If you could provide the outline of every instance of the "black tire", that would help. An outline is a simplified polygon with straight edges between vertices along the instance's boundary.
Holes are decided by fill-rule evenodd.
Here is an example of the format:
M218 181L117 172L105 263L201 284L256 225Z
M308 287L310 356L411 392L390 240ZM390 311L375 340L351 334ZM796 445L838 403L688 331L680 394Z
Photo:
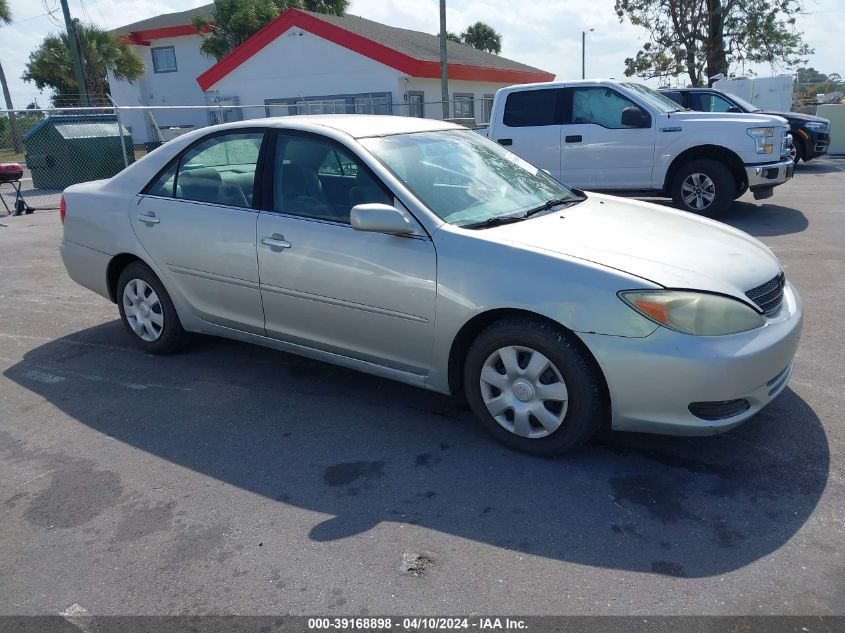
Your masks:
M795 148L795 153L794 164L796 164L802 160L807 163L806 152L806 148L803 139L799 137L795 138L794 136L793 140L793 144Z
M727 166L717 160L709 159L696 159L679 167L675 173L671 185L670 190L674 205L678 208L686 211L707 217L715 217L726 211L732 203L738 189L736 180ZM711 202L700 209L687 203L682 192L683 183L695 174L704 174L713 184L715 194Z
M184 330L172 301L163 285L156 275L146 264L136 261L126 266L119 276L117 284L116 298L119 309L121 320L134 341L141 349L149 353L160 355L172 354L184 347L188 340L188 333ZM158 313L163 317L163 322L157 339L151 341L145 340L133 329L127 317L124 301L124 293L127 285L134 280L141 280L154 291L158 298L159 309Z
M595 361L573 336L564 330L544 321L525 318L514 318L496 322L481 332L469 348L464 365L464 389L468 403L484 427L499 441L515 450L540 455L557 455L573 449L585 443L609 418L609 402L603 377ZM565 410L561 407L558 415L563 414L563 419L558 428L543 437L534 438L521 436L506 428L493 417L485 404L480 377L486 361L500 349L509 346L529 348L545 356L559 373L569 394ZM532 426L540 423L535 417L531 422ZM541 427L538 432L546 432Z

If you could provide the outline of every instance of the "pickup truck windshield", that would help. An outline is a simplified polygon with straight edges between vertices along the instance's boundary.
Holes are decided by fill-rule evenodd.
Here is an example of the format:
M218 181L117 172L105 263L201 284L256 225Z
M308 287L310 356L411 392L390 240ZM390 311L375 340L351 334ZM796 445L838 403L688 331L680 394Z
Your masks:
M540 207L550 211L555 205L583 199L543 172L497 144L470 130L447 130L393 135L361 139L361 144L412 191L425 205L446 222L460 226L492 226L501 222L495 219L525 219Z
M646 101L653 107L657 109L664 114L684 110L676 102L663 95L656 91L641 84L630 82L621 83L622 86L638 95L642 99Z

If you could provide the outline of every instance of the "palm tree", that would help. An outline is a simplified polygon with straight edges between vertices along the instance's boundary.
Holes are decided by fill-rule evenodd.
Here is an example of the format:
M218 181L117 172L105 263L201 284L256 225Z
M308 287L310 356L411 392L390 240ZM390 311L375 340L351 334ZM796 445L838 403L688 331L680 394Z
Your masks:
M12 111L13 107L12 101L4 71L0 62L0 82L4 96L6 109L9 110L8 116L9 116L12 141L15 153L20 153L22 150L20 136L15 115ZM0 0L0 24L8 24L12 22L11 12L9 8L7 0Z
M461 41L466 45L492 53L499 54L501 51L501 35L490 26L480 21L468 27L461 35Z
M111 72L118 79L133 82L142 76L144 71L143 63L128 43L93 25L78 25L77 30L81 58L85 71L88 95L94 100L104 101L108 93L107 72ZM52 98L54 105L72 105L77 103L80 90L76 81L67 34L63 33L49 36L30 54L23 76L24 81L34 82L39 89L51 88L54 92Z

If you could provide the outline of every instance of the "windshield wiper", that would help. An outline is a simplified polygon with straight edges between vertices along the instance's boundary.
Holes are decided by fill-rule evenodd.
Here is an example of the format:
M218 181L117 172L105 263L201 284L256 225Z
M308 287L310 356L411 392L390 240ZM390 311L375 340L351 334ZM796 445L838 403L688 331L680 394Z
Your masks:
M463 225L462 228L472 229L483 228L487 228L518 222L525 220L527 216L521 215L516 216L494 216L482 221Z
M585 200L587 196L581 195L577 195L574 197L572 196L564 198L554 199L548 201L542 205L524 212L526 213L522 217L527 218L542 212L550 210L555 207L564 205L569 206L576 204Z

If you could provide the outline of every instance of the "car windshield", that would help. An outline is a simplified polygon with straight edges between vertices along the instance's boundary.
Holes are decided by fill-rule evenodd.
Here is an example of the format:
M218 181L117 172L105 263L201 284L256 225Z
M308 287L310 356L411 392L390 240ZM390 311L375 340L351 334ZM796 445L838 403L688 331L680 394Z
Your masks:
M448 130L402 134L361 139L362 145L411 190L430 209L447 223L462 226L489 224L510 218L524 217L528 213L546 205L551 208L557 204L583 199L580 195L573 192L542 171L488 139L470 130Z
M751 103L732 93L725 93L741 108L747 112L753 112L760 111L759 107Z
M665 114L683 110L679 104L656 91L641 84L630 82L621 83L622 86L635 93L641 98L649 103L653 107Z

